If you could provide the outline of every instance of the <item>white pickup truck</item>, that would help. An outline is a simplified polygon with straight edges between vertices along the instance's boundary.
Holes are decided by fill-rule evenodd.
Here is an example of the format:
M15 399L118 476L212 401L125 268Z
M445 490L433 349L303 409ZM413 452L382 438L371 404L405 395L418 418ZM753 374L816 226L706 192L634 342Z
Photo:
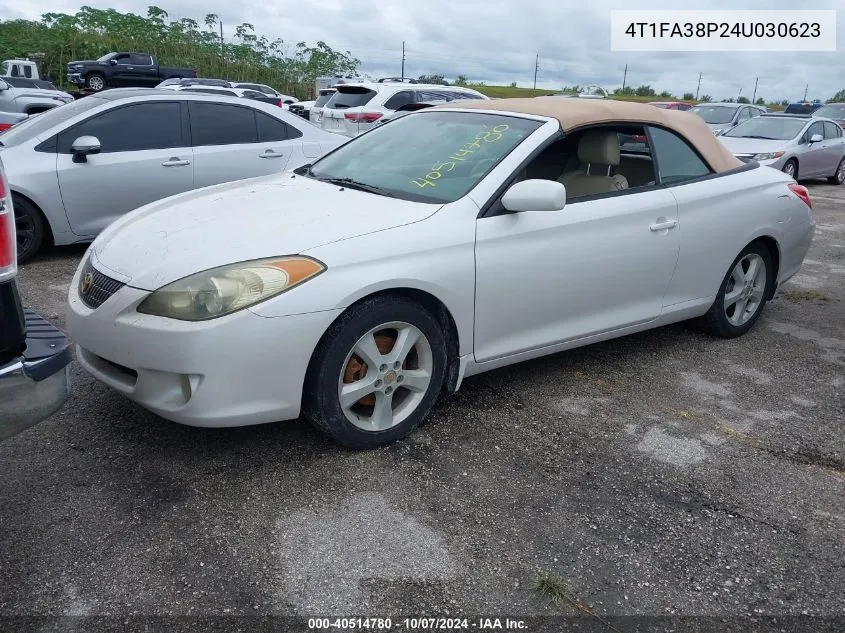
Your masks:
M0 62L0 78L5 77L18 77L32 79L41 79L36 62L27 58L15 58Z
M66 92L60 91L52 83L42 80L14 77L0 77L0 112L15 112L30 115L39 113L74 101L73 96Z

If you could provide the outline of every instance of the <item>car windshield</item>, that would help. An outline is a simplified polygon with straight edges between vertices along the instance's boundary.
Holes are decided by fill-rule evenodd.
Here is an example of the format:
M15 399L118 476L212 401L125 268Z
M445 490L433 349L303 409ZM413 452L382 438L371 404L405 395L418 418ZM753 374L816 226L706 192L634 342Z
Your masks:
M322 90L319 96L314 103L315 108L324 106L330 99L334 93L334 91L331 91L323 93Z
M837 120L845 120L845 104L839 104L835 105L828 105L816 110L813 114L814 116L819 117L829 118Z
M731 122L738 107L722 106L696 106L689 111L699 115L707 124L721 124Z
M348 87L339 90L331 97L325 107L332 109L344 109L362 106L366 104L377 94L376 91L360 87Z
M796 138L808 121L800 119L759 116L746 121L738 125L723 135L727 137L733 137L775 140L788 140Z
M114 57L115 57L116 53L109 53L101 57L96 60L98 62L105 62L109 60Z
M519 117L484 113L424 111L414 116L401 117L388 126L380 126L343 145L314 164L305 174L318 179L407 200L435 203L449 203L457 200L466 194L493 168L528 136L540 127L544 122Z
M811 114L820 108L818 105L806 103L800 103L796 104L792 104L788 105L784 111L784 113L789 114Z
M27 141L35 137L40 136L54 127L80 114L104 104L104 100L92 95L49 110L25 120L6 131L0 138L0 143L7 148Z

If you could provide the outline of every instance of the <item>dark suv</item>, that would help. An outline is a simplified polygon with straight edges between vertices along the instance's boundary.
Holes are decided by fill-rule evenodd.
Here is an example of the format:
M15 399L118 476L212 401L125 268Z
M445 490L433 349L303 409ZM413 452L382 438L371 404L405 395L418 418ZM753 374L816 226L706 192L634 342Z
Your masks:
M61 407L70 394L69 366L71 355L68 338L46 320L30 310L23 308L17 285L17 261L14 211L10 192L1 160L0 163L0 440L10 437L36 424L51 415Z

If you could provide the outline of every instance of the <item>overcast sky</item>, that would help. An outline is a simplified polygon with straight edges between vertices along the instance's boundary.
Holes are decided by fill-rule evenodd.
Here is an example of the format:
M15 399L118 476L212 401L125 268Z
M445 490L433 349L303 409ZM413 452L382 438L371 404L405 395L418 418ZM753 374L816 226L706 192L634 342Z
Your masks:
M649 84L659 92L665 89L680 96L684 92L695 93L699 72L703 73L700 92L718 98L752 95L755 77L760 77L756 96L772 100L804 98L805 84L809 84L808 98L826 99L845 86L841 53L638 53L610 52L610 9L837 9L837 49L842 52L845 33L845 0L738 0L700 0L694 4L662 0L517 0L493 2L489 0L389 0L385 2L353 0L284 0L276 3L241 0L160 0L156 2L129 0L90 1L76 4L69 0L41 0L24 4L23 0L0 0L0 19L25 18L36 19L44 12L75 12L82 4L144 14L149 3L162 7L174 18L191 17L201 22L204 14L217 13L224 23L224 37L231 37L234 25L248 21L270 39L280 38L288 43L325 41L335 49L348 50L362 61L361 70L376 76L400 74L402 41L406 47L405 75L438 74L453 78L461 73L474 80L531 87L536 53L540 55L538 87L559 88L564 85L597 83L609 89L622 85L624 64L628 63L628 85Z

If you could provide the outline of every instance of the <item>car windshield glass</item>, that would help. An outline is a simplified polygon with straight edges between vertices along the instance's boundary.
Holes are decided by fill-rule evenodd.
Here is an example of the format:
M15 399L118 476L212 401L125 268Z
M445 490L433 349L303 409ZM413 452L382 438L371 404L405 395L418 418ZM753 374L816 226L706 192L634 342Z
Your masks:
M761 116L745 121L723 135L727 137L733 137L778 140L788 140L796 137L806 124L807 120L788 118L781 118Z
M364 88L349 88L342 90L338 90L330 99L326 107L333 109L344 109L362 106L366 104L376 95L375 91Z
M727 123L731 121L738 107L720 106L696 106L689 111L699 115L707 124L718 124Z
M401 117L388 125L378 127L345 144L315 163L306 174L316 178L350 186L363 185L370 191L408 200L437 203L453 202L468 193L483 177L528 136L544 123L540 121L511 116L478 113L422 111L414 116Z
M42 135L58 125L86 111L102 105L106 102L95 96L89 96L49 110L25 120L6 131L0 138L3 146L10 147Z
M112 58L117 54L115 53L110 53L101 57L96 60L98 62L105 62Z
M314 103L314 107L321 107L325 105L329 100L334 93L333 92L329 92L325 94L321 93Z
M790 114L812 114L816 110L820 109L819 107L813 104L789 104L783 113Z
M821 108L814 112L814 116L834 119L839 120L845 120L845 104L839 104L837 105L828 105Z

